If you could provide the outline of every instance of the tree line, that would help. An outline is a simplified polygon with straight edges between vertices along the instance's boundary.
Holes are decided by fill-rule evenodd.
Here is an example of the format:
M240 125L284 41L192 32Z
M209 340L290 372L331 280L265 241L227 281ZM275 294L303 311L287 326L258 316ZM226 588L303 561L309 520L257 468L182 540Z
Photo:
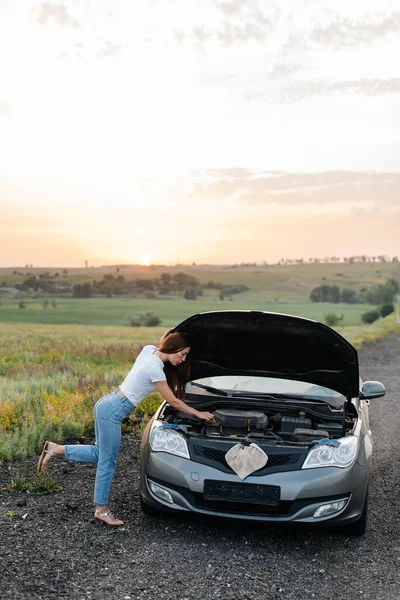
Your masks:
M351 288L344 288L340 289L338 285L323 285L313 288L310 294L310 301L315 302L344 303L349 304L371 304L378 305L393 302L395 296L399 293L400 287L398 282L393 278L388 280L383 284L379 284L369 288L362 288L358 291Z
M175 274L163 273L157 278L136 278L132 280L126 280L122 274L115 275L106 273L100 281L95 280L81 284L74 284L72 288L72 295L75 297L90 297L94 294L104 295L108 297L116 295L146 295L149 299L158 295L164 296L167 295L181 295L188 300L195 300L203 295L204 289L214 289L219 291L220 299L229 298L233 295L246 291L250 288L244 284L228 285L217 282L211 280L202 285L196 277L180 272Z
M319 264L334 263L343 263L347 264L362 263L387 263L392 262L399 263L399 257L395 256L391 257L387 255L372 255L374 256L364 255L355 255L347 257L330 256L320 257L309 257L308 259L302 258L282 258L278 260L277 265L284 265L301 264L312 263Z

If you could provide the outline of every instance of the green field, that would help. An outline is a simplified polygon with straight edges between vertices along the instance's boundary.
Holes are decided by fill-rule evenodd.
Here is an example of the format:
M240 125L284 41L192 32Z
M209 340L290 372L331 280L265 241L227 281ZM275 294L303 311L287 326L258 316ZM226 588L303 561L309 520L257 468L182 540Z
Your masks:
M356 325L361 322L361 314L374 307L367 305L354 305L323 303L297 302L269 302L263 298L263 293L247 293L234 296L232 301L220 301L217 296L205 296L195 301L188 301L180 298L174 299L97 298L86 299L56 298L56 308L49 307L43 310L43 299L33 300L26 300L26 308L20 309L16 300L3 300L0 309L0 322L11 322L53 324L100 325L105 326L127 326L129 322L129 316L134 313L152 311L160 317L162 326L167 328L176 325L184 319L197 312L219 310L263 310L301 316L320 321L324 321L324 315L331 312L345 316L341 324L349 326Z
M210 280L224 284L246 284L250 291L233 295L231 300L219 300L219 290L205 290L204 295L196 300L186 300L181 296L157 296L153 298L120 296L109 298L102 296L85 299L75 299L69 296L46 296L50 301L49 308L43 309L43 303L46 298L43 294L37 297L28 294L11 297L4 293L0 296L0 322L9 322L117 326L128 326L131 314L152 311L160 317L162 326L167 328L175 325L192 314L204 311L237 309L273 311L302 316L324 322L324 315L333 312L339 316L344 315L342 326L354 326L361 323L361 314L375 307L364 304L350 304L311 303L309 297L312 288L325 284L351 288L357 290L383 283L389 278L400 278L399 263L360 263L348 264L323 264L284 265L248 267L196 266L119 267L119 271L114 267L71 269L64 275L60 269L16 269L18 273L13 275L14 269L0 269L0 285L21 283L29 276L48 271L52 274L59 272L61 278L67 279L70 283L99 280L106 274L122 274L126 280L137 278L157 278L164 272L171 273L184 272L197 278L204 285ZM27 308L17 307L22 299ZM50 306L53 298L57 307Z

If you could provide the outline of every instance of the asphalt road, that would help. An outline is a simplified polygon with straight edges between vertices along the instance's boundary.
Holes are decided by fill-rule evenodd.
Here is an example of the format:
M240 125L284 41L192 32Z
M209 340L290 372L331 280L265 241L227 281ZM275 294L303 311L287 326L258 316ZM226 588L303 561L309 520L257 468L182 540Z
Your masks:
M362 379L382 380L387 390L387 397L371 402L371 425L375 443L370 489L370 516L367 534L358 539L325 531L274 527L199 518L149 518L141 513L138 500L138 439L125 437L121 450L113 492L113 505L117 514L126 520L124 528L114 530L90 521L94 466L54 462L53 475L65 488L55 496L17 494L4 488L17 473L30 476L35 464L34 458L0 467L0 599L132 600L137 598L187 600L197 599L334 600L342 599L395 600L400 598L400 495L399 489L400 443L400 333L368 346L359 353Z

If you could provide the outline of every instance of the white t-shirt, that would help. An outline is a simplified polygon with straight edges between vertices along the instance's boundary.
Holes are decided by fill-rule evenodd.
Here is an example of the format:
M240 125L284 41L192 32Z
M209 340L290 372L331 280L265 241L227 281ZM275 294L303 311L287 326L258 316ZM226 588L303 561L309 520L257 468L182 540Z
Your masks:
M146 345L140 353L124 381L120 386L120 389L134 406L137 406L146 395L156 390L155 382L166 380L166 376L163 370L164 364L162 360L154 353L158 348L153 345Z

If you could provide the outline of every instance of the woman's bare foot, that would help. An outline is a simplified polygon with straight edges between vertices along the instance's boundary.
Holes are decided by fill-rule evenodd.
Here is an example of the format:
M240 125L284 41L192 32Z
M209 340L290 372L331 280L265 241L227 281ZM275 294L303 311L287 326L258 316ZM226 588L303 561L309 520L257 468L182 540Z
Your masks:
M124 524L124 522L120 520L115 517L107 506L98 506L95 508L94 519L104 523L110 526L120 526Z
M63 455L64 453L64 446L54 443L50 441L46 441L43 447L42 452L37 464L37 471L41 471L46 465L54 456Z

